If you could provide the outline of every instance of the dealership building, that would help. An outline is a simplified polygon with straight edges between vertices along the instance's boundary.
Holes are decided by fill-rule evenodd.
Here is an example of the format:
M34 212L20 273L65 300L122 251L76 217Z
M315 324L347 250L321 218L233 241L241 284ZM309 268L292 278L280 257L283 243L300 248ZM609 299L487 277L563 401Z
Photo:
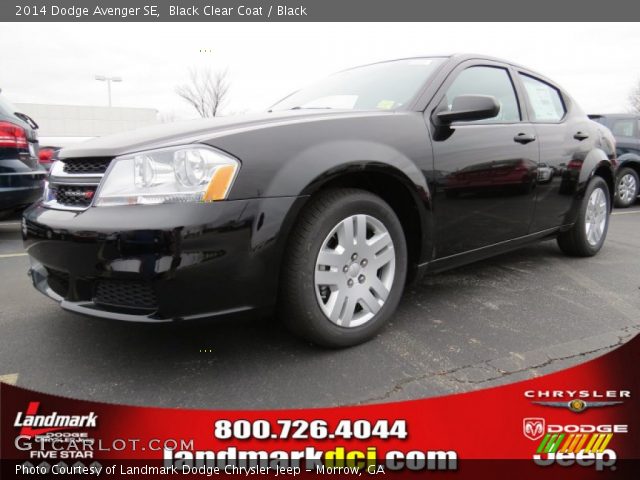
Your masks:
M158 110L149 108L139 108L67 105L38 104L32 103L19 103L14 105L17 110L30 116L38 123L41 145L51 145L66 146L90 138L134 129L158 123Z

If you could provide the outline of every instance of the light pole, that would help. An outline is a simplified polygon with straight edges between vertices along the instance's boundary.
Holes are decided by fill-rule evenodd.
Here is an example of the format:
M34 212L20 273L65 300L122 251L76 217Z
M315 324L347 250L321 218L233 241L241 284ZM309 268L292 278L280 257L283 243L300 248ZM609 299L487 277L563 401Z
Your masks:
M111 95L111 82L122 82L122 78L120 77L109 77L101 75L95 75L95 80L101 81L105 81L107 82L108 90L108 106L110 107L112 106Z

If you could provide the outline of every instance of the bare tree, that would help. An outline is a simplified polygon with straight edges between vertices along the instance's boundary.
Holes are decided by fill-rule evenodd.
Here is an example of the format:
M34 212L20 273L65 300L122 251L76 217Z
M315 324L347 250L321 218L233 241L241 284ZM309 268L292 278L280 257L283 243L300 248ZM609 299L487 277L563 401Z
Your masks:
M630 110L635 113L640 113L640 78L632 89L629 94L629 100Z
M209 68L200 70L192 68L189 75L189 82L176 88L176 93L196 109L196 110L201 117L205 118L219 116L221 107L227 99L230 87L228 79L228 70L223 70L213 73Z

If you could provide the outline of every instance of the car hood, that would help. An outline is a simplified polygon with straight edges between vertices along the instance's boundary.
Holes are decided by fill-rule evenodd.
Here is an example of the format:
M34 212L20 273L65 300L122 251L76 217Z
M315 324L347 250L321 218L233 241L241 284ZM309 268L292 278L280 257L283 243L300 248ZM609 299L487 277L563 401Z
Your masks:
M112 157L150 149L208 141L227 134L311 121L324 121L332 118L349 116L353 117L389 115L393 112L376 111L368 112L348 110L296 110L289 111L196 120L162 124L92 139L61 150L59 158L98 157Z

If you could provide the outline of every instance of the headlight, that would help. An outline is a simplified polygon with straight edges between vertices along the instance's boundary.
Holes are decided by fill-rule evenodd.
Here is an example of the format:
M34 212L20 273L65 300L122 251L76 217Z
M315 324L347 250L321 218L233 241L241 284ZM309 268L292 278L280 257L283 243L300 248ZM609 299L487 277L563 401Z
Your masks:
M196 145L165 148L131 154L118 157L113 160L97 193L94 205L101 206L195 202L206 202L226 199L240 166L238 160L220 151L204 145Z

